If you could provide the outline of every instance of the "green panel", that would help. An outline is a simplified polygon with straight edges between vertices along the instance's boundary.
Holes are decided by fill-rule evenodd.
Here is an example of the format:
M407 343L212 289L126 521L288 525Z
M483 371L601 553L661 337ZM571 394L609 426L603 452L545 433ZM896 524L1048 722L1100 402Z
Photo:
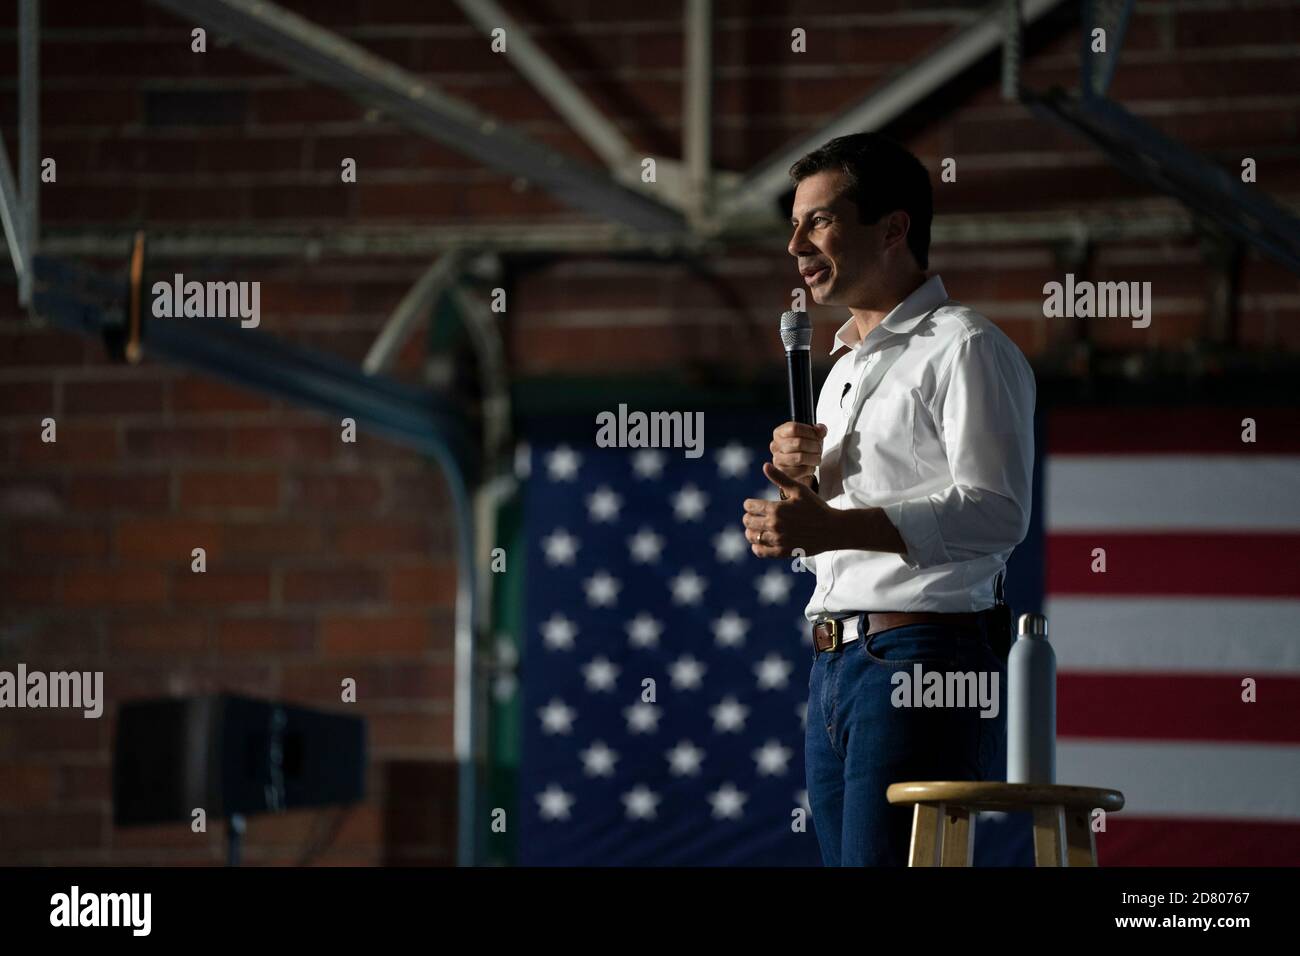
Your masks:
M510 865L515 861L517 849L515 821L518 813L517 779L520 755L520 710L517 677L514 693L498 700L494 678L488 682L487 766L485 783L487 807L505 809L507 826L504 832L492 832L490 812L479 842L482 862L487 865ZM521 656L524 636L522 632L523 586L527 573L521 497L515 496L498 510L495 547L503 548L506 558L506 573L492 574L492 620L495 624L492 641L502 641L514 647L516 662Z

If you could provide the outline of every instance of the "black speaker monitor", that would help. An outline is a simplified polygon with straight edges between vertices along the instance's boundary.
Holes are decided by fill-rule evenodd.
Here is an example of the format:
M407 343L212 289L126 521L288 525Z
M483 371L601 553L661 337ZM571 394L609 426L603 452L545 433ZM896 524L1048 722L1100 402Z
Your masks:
M328 713L285 704L226 695L208 697L135 701L122 704L118 716L113 765L113 800L115 825L132 825L190 821L194 808L203 808L211 819L307 807L353 803L364 799L366 734L363 718Z

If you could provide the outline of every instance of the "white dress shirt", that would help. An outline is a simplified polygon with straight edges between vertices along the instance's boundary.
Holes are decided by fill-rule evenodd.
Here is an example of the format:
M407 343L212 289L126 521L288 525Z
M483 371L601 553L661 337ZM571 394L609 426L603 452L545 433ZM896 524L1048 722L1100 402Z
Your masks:
M891 311L862 341L852 318L839 329L832 353L848 346L823 384L817 405L817 421L828 426L818 478L821 496L835 509L881 506L906 545L906 554L861 550L828 551L803 560L817 575L817 585L805 612L809 620L859 611L912 611L965 612L985 609L994 603L994 580L1027 532L1031 509L1035 383L1030 365L1015 344L986 317L950 299L938 275L931 277Z

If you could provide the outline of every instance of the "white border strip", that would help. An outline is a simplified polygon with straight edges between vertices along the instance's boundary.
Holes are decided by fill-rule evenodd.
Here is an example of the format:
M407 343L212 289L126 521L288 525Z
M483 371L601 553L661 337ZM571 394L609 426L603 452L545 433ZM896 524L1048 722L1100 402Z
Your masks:
M1125 795L1124 815L1151 817L1209 817L1300 822L1300 746L1286 745L1150 742L1066 739L1057 744L1057 782L1116 789Z
M1082 456L1049 454L1044 464L1045 527L1050 533L1102 529L1138 531L1162 529L1232 531L1300 531L1300 456L1255 456L1244 455Z
M1300 600L1286 600L1181 597L1173 599L1106 597L1084 598L1048 598L1044 602L1049 638L1056 655L1058 671L1153 672L1208 672L1250 676L1258 674L1300 674Z

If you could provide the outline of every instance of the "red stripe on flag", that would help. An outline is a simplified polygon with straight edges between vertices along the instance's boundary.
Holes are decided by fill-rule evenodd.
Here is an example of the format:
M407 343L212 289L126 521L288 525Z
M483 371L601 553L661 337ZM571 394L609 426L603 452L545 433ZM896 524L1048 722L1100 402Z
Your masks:
M1231 820L1133 817L1120 811L1106 815L1107 832L1096 834L1098 862L1103 866L1300 866L1300 823Z
M1050 454L1237 454L1280 455L1300 452L1300 407L1244 407L1231 408L1178 406L1174 407L1096 407L1053 410L1049 420L1046 444ZM1242 443L1242 420L1252 418L1256 424L1256 442Z
M1047 534L1045 587L1048 594L1165 595L1181 594L1228 597L1293 597L1300 591L1300 534L1230 533L1130 533L1099 530L1081 533L1051 533ZM1093 549L1105 549L1106 573L1092 572Z
M1259 674L1153 674L1063 673L1058 676L1058 737L1076 737L1278 743L1300 743L1300 677ZM1257 679L1257 702L1243 703L1241 679L1247 675Z

